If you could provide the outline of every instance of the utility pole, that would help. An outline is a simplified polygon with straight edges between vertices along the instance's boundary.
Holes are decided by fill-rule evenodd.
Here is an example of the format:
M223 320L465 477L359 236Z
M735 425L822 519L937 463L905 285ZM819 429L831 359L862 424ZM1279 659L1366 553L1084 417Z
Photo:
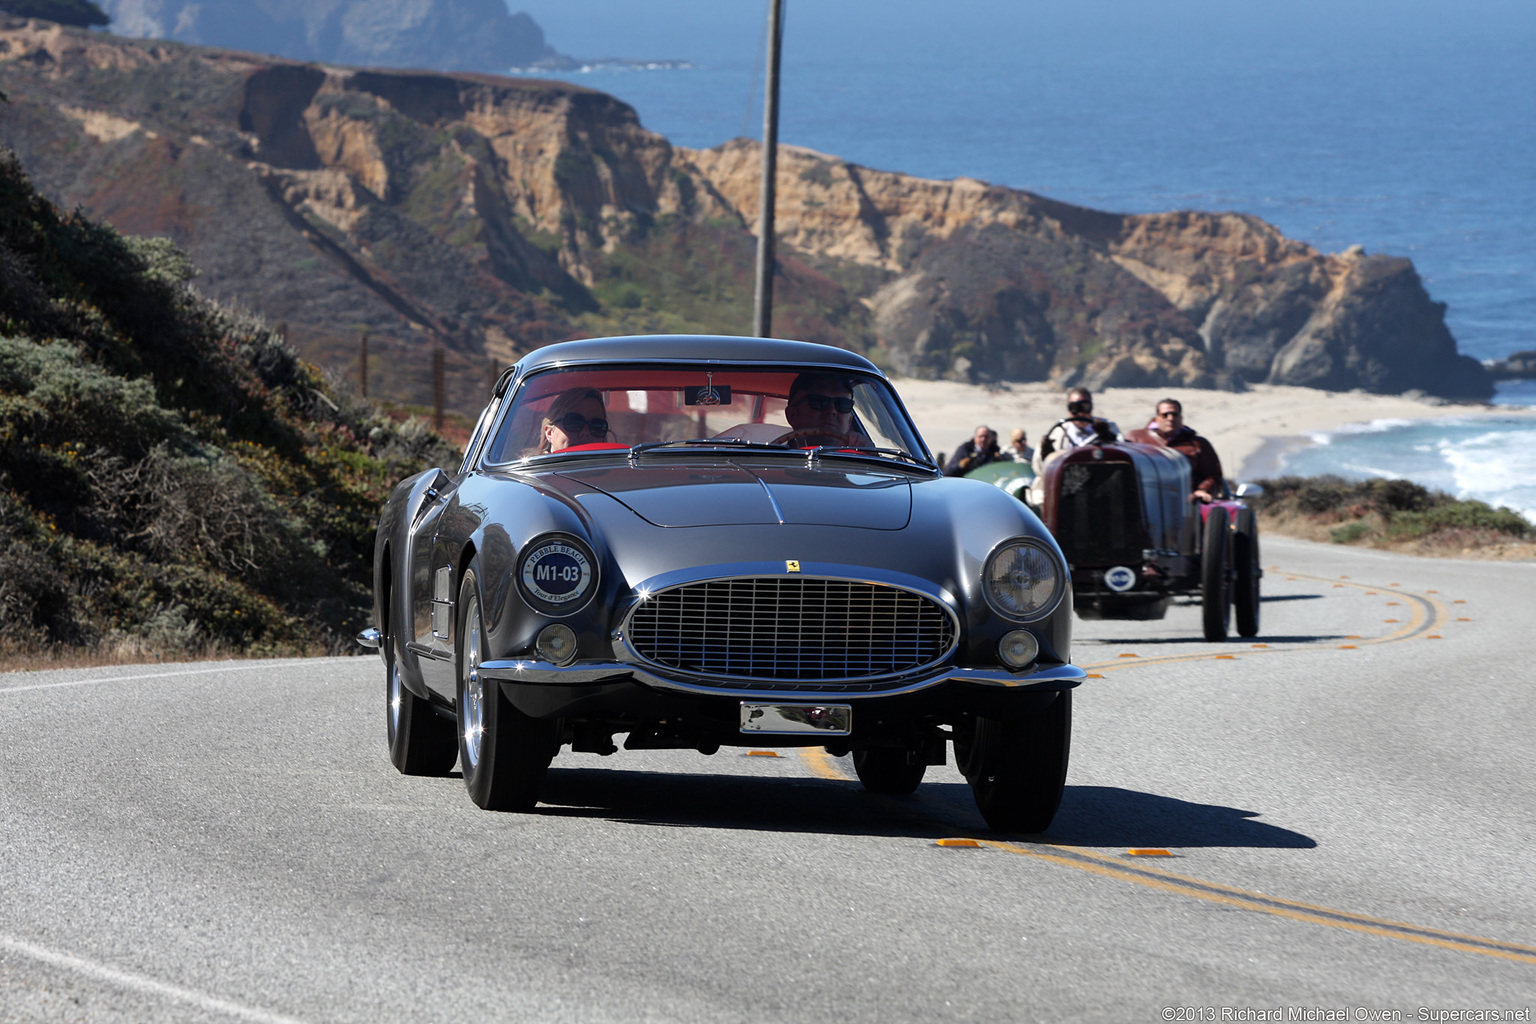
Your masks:
M434 427L437 432L441 433L444 427L444 397L444 352L441 344L436 344L433 350L433 360Z
M753 336L769 337L771 328L775 258L774 245L776 159L780 60L782 37L782 0L770 0L766 69L762 167L754 307Z

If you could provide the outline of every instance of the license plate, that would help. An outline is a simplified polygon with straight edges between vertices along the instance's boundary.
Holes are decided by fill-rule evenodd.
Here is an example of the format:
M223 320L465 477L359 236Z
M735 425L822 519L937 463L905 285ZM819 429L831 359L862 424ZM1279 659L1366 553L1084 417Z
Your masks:
M851 733L851 705L782 705L749 703L743 702L740 709L740 731L745 733L788 734L810 734L836 736L845 736Z

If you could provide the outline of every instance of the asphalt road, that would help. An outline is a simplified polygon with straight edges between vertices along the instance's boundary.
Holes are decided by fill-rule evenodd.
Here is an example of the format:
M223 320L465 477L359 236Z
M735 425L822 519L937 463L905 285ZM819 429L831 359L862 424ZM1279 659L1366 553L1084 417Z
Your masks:
M1531 699L1536 565L1411 559L1265 538L1264 628L1257 641L1201 642L1195 606L1155 623L1079 623L1075 659L1097 675L1077 691L1073 760L1062 810L1048 834L1026 837L988 834L953 766L940 769L909 799L864 794L845 759L799 754L647 752L561 756L536 814L503 816L474 809L459 780L400 777L384 752L382 669L376 657L109 668L0 676L0 1021L692 1021L1205 1020L1448 1019L1451 1010L1529 1011L1536 999L1536 703Z

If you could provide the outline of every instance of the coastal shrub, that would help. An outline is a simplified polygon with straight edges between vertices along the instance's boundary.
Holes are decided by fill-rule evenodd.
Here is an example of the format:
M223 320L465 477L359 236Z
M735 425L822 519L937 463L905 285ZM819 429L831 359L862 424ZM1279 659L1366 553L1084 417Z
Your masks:
M288 348L281 331L248 314L213 303L194 290L196 267L171 241L125 236L78 213L63 214L34 192L11 153L0 150L0 474L0 656L117 659L346 652L369 615L373 532L379 509L397 480L427 467L457 462L457 450L418 419L404 419L338 386Z
M1271 523L1311 523L1334 543L1385 545L1416 542L1430 547L1461 549L1512 540L1536 538L1536 526L1512 509L1494 507L1477 500L1460 499L1407 480L1389 479L1350 481L1331 475L1316 477L1286 477L1263 481L1264 495L1253 501Z

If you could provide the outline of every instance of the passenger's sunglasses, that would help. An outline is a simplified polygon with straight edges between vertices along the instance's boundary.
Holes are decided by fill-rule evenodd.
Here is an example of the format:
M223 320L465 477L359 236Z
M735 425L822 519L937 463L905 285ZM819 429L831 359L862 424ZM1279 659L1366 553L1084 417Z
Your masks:
M796 402L804 401L814 411L824 411L830 404L839 414L847 414L852 412L854 408L854 400L850 397L836 397L813 393L806 393L796 397Z
M601 438L607 435L609 424L605 418L597 417L589 419L573 412L566 415L556 422L567 436L573 436L585 431L593 438Z

